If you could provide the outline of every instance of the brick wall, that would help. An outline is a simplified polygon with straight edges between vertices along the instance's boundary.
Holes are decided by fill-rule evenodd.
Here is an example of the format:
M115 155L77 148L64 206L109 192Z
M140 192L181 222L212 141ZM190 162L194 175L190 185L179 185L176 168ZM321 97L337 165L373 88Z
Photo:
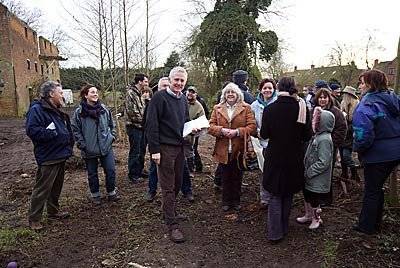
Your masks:
M59 65L57 58L58 56L58 48L44 38L38 38L36 32L25 23L9 12L7 8L0 3L0 116L4 115L9 116L17 116L21 117L25 116L30 104L35 97L33 93L39 91L40 84L48 80L60 80ZM46 56L53 56L52 60L42 60L39 56L39 39L43 44L43 48L40 53ZM49 73L46 72L46 65L49 66ZM44 72L43 76L41 65L43 65Z
M16 95L14 81L12 60L11 53L11 47L10 32L9 21L10 17L7 9L0 3L0 114L9 116L17 114Z
M29 89L42 81L38 71L40 71L34 67L39 65L39 57L37 39L36 33L24 23L14 16L10 16L10 20L11 50L14 68L14 72L16 84L16 88L18 108L18 116L24 116L28 109L31 101L30 98L30 93Z

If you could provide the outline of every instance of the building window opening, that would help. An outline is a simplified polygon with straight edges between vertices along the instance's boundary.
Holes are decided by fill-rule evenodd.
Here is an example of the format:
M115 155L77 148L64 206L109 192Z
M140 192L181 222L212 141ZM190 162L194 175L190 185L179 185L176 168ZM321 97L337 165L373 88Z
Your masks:
M25 29L25 37L28 38L28 30L26 26Z
M47 48L47 43L48 42L44 41L44 46L46 50Z
M31 68L30 61L31 60L27 59L27 70L30 70Z
M395 75L395 69L394 68L390 68L389 71L389 75Z
M43 76L44 72L44 65L42 63L41 68L41 73Z
M35 60L35 71L37 74L38 70L38 64Z

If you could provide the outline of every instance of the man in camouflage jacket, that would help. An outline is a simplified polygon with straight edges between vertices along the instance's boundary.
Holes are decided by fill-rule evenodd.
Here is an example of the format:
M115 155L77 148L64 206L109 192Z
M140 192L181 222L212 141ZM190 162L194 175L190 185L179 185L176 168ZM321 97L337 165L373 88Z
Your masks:
M126 129L129 140L130 148L128 158L128 177L131 182L135 183L143 181L143 177L148 176L144 169L144 162L146 146L143 128L142 124L145 105L141 97L143 89L148 86L148 76L142 73L137 73L134 78L135 84L132 84L126 95L125 104L124 116L126 119Z

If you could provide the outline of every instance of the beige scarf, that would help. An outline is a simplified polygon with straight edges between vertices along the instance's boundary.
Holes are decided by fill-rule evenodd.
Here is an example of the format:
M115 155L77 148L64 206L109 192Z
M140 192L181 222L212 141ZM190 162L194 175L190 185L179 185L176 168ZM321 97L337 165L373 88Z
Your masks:
M279 92L278 93L278 97L282 96L286 96L294 98L299 104L299 112L297 122L300 123L305 124L306 122L306 115L307 109L305 101L296 94L291 95L287 92L285 91L281 91Z

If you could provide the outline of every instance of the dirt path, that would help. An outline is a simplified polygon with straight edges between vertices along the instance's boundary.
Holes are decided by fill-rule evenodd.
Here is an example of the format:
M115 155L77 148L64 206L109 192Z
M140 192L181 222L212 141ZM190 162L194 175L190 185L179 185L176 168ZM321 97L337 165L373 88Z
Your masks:
M61 202L62 206L72 214L71 218L61 222L44 219L45 230L38 234L28 230L26 216L31 190L34 182L36 166L33 156L33 147L25 132L23 119L1 119L0 124L1 175L0 184L0 267L5 267L8 262L16 261L23 267L141 267L134 264L146 267L291 267L400 267L399 209L387 210L382 233L375 236L361 235L351 230L350 225L357 217L361 204L362 187L356 185L349 188L349 195L344 195L335 183L335 205L323 210L324 227L310 232L306 226L294 223L294 218L302 213L302 195L295 195L288 236L279 244L271 244L266 238L266 211L259 210L257 205L258 193L258 172L246 173L245 182L249 184L242 196L242 205L247 209L229 219L222 211L220 193L214 191L211 175L215 167L210 155L214 144L213 137L206 136L200 140L200 148L206 173L195 175L192 181L196 201L193 205L180 196L178 200L178 211L188 218L180 223L187 240L184 244L174 244L169 240L160 213L161 202L159 193L153 203L144 202L148 182L134 185L128 183L126 162L129 145L120 143L115 144L118 192L123 199L117 204L107 202L99 207L92 207L84 167L79 156L69 160ZM104 193L104 180L100 188ZM20 174L29 174L26 179Z

